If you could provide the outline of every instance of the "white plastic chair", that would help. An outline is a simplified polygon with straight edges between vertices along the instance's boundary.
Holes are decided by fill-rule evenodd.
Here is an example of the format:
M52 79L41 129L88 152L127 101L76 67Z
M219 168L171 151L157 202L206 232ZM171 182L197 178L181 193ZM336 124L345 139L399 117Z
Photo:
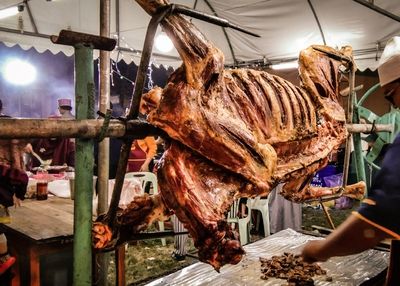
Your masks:
M238 223L239 233L241 245L245 245L249 242L250 234L250 229L249 224L251 217L250 212L250 208L248 208L248 212L246 217L240 218L242 217L239 217L240 210L240 206L239 199L235 200L231 207L230 211L228 213L227 218L227 222L231 224L233 229L236 223L237 225Z
M150 182L152 187L152 191L150 191L150 194L157 194L158 192L158 185L157 178L155 174L151 172L130 172L125 174L125 178L134 178L140 181L142 185L143 193L145 190L145 188L148 182Z
M269 205L269 196L266 198L262 198L258 196L259 197L257 197L253 199L249 199L249 203L248 204L251 210L257 210L261 213L257 213L256 226L257 231L259 226L260 220L260 218L262 218L264 230L264 236L266 237L270 235L270 225L269 208L268 203Z
M142 192L145 193L145 190L147 183L151 183L152 189L150 189L150 194L157 194L158 192L158 185L157 178L155 174L151 172L130 172L125 174L125 179L134 178L140 181L141 183L142 188ZM164 232L164 222L162 221L158 221L159 230ZM166 240L165 238L161 238L162 245L166 247Z

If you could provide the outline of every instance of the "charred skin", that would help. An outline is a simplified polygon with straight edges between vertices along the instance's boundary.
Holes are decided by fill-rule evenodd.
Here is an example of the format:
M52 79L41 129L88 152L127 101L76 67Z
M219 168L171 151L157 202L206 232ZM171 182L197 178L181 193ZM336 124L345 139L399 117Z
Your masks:
M166 207L160 194L150 196L147 194L139 196L135 196L132 202L124 210L120 209L117 213L117 220L116 225L112 230L108 225L108 218L105 216L99 216L92 226L92 244L95 249L109 249L114 247L117 245L134 239L134 234L147 229L154 221L163 221L169 218L173 213Z
M278 183L285 183L281 192L288 200L301 201L326 193L323 189L315 191L308 187L308 181L315 172L326 165L329 154L340 146L346 138L345 118L343 109L338 102L339 68L342 62L329 58L324 51L351 56L351 48L338 51L322 46L309 48L301 52L299 59L299 69L301 77L301 88L283 79L265 72L246 69L224 70L224 57L221 51L205 38L195 26L180 15L169 14L160 24L172 40L183 61L183 65L173 73L164 89L157 88L144 95L143 108L150 112L148 118L149 122L165 131L172 140L164 155L158 171L158 177L161 194L155 205L146 198L141 208L131 207L120 216L121 223L127 230L140 231L155 219L151 208L162 209L163 216L173 211L191 234L199 251L200 260L209 263L218 271L226 263L237 264L241 259L243 252L235 232L230 229L226 222L225 215L233 201L240 197L251 197L268 194ZM165 0L135 0L152 16L169 2ZM133 207L142 199L138 198L133 203Z

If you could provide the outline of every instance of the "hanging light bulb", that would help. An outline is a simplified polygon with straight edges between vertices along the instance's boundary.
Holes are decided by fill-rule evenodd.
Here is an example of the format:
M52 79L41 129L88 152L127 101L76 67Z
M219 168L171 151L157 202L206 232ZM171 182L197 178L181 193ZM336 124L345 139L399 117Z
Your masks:
M14 7L10 7L5 9L0 10L0 19L1 19L13 16L18 14L19 11L18 6L12 6Z
M12 59L7 62L4 68L3 73L6 80L13 84L18 85L27 85L31 83L35 80L37 72L36 73L36 68L29 63L18 59Z
M271 66L272 69L276 70L289 69L293 69L298 68L298 62L296 61L291 61L289 62L284 62L272 65Z
M155 45L158 50L165 53L169 52L173 49L173 45L171 40L169 38L165 33L162 33L158 35L155 40Z

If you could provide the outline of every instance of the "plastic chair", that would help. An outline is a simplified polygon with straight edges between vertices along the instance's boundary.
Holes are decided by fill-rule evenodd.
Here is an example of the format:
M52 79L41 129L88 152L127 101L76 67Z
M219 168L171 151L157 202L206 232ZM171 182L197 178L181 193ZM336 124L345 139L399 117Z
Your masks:
M146 187L147 183L151 183L152 189L149 194L157 194L158 192L158 185L157 178L155 174L151 172L130 172L125 174L125 178L134 178L140 181L142 185L143 192L144 192Z
M248 208L248 212L246 217L241 218L239 215L240 211L240 200L238 199L239 200L235 200L231 207L230 211L228 213L227 218L227 222L231 224L233 229L234 225L234 224L238 224L240 240L242 246L249 242L250 234L250 229L249 224L251 217L250 212L250 208ZM247 202L246 206L249 203Z
M157 178L155 174L151 172L130 172L125 174L125 179L134 178L140 181L141 183L142 188L142 192L145 193L145 190L147 183L151 183L152 189L151 188L149 194L157 194L158 192L158 183ZM158 221L159 230L164 232L164 222L162 221ZM166 240L165 238L161 238L162 245L166 247Z
M257 197L253 199L249 199L249 204L250 210L257 210L261 213L258 213L256 221L256 228L258 231L260 220L261 217L263 221L264 232L264 236L266 237L270 235L270 225L269 208L268 203L269 205L269 196L266 198L262 198L258 196L259 197Z

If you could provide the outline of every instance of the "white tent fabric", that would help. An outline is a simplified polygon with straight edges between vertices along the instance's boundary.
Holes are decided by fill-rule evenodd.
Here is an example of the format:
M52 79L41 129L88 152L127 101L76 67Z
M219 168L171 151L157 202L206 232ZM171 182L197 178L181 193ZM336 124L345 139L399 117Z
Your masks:
M225 35L222 28L205 22L193 20L200 30L224 52L227 65L248 65L258 63L275 63L297 58L299 51L312 44L323 44L323 34L327 45L338 47L345 45L351 45L355 51L356 62L360 70L368 68L375 69L383 47L388 39L400 33L400 22L379 13L353 0L178 0L171 2L181 4L205 13L213 14L210 5L218 16L261 36L257 38L226 27L227 38ZM63 52L68 55L73 54L73 48L52 44L46 36L57 35L61 29L70 29L74 31L99 35L99 0L30 0L27 7L16 16L0 19L0 41L9 45L18 44L25 48L33 46L39 51L50 50L54 53ZM134 60L137 64L142 49L146 31L150 18L134 0L119 0L119 17L116 16L116 0L111 0L111 30L113 36L118 34L116 20L119 19L119 42L123 52L118 54L115 50L111 57L127 61ZM168 58L162 56L160 52L154 49L153 63L170 65L176 67L182 64L175 50L167 54ZM400 13L400 0L374 0L375 5L398 17ZM0 9L17 4L22 0L1 0ZM321 33L311 7L312 6L319 21L322 32ZM29 17L28 9L38 30L36 32ZM25 33L14 33L21 30ZM231 50L227 37L231 44Z

